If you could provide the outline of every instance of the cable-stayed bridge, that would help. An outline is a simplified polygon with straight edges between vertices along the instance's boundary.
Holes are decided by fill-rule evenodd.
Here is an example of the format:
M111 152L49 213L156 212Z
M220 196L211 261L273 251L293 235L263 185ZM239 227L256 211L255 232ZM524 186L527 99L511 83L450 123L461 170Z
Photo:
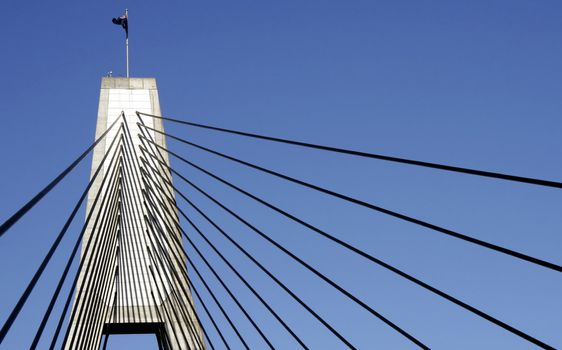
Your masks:
M313 349L305 331L294 324L299 315L279 310L245 269L249 264L280 293L289 299L332 338L334 349L362 349L329 318L272 270L252 245L248 246L238 233L227 229L177 184L182 184L217 207L221 212L252 233L253 238L274 249L290 263L298 265L327 290L348 301L352 312L365 313L401 337L413 348L434 348L421 333L401 324L311 262L300 247L289 246L255 223L255 218L246 216L237 208L227 204L180 169L186 167L231 191L318 237L342 252L342 257L352 256L365 264L381 269L481 320L491 327L499 327L507 336L534 347L554 349L555 345L514 324L401 268L370 252L369 248L346 241L345 236L323 228L322 222L313 222L260 196L229 178L227 170L220 173L208 169L189 157L187 150L193 149L255 172L380 215L431 231L438 235L533 266L559 278L562 267L554 262L478 238L471 234L380 205L247 160L228 150L216 149L164 130L164 122L220 135L228 135L295 148L311 149L329 155L359 158L367 162L385 162L516 183L559 191L562 187L560 182L467 168L340 148L196 123L181 118L164 116L161 112L156 81L150 78L106 78L102 80L95 141L53 180L3 223L0 229L0 236L11 235L10 228L29 215L36 204L47 199L49 192L64 184L64 180L89 154L93 154L91 176L35 271L8 313L0 331L0 344L8 337L22 310L30 305L35 290L55 254L63 254L65 263L49 293L48 304L40 306L42 317L29 327L28 338L20 341L30 348L104 349L112 334L154 333L161 349L251 349L256 337L261 348L281 348L248 306L248 294L296 348ZM86 206L86 218L78 233L70 229L82 206ZM244 264L228 255L225 245L245 258ZM244 286L245 296L231 286L233 279ZM377 348L377 334L372 334L372 348ZM70 249L62 249L62 241L71 241ZM179 146L169 150L167 143L173 141ZM377 284L365 275L365 284ZM218 260L226 267L224 271L216 266ZM240 327L239 318L244 319L248 326ZM194 215L205 223L205 227L193 219ZM208 227L218 233L211 238Z

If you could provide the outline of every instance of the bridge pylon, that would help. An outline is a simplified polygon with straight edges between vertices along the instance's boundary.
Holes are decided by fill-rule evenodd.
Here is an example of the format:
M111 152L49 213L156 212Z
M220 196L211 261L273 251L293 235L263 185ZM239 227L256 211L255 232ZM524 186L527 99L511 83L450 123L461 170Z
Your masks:
M142 123L158 131L164 132L162 120L139 115L137 111L161 116L157 86L155 78L135 78L103 77L101 85L96 131L96 138L107 130L115 120L121 118L94 150L91 175L101 166L101 172L89 190L86 215L91 216L82 240L81 261L69 326L64 342L64 349L98 350L105 336L117 334L155 333L161 349L205 349L202 331L191 294L174 194L171 176L165 165L169 165L164 135L138 125ZM154 142L160 149L147 140Z

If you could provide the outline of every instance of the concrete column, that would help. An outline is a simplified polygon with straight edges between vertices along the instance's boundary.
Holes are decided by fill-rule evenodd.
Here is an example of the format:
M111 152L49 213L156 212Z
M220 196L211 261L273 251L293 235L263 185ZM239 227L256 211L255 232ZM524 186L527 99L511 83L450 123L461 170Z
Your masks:
M90 220L83 238L81 258L84 262L79 275L68 338L64 349L99 349L103 333L147 333L156 332L168 349L204 349L202 331L191 306L193 301L186 277L187 271L181 247L181 233L176 227L179 223L176 209L155 186L143 184L141 155L151 164L150 158L141 151L142 142L137 135L141 132L136 111L161 115L157 86L155 78L120 78L106 77L102 78L96 130L96 138L103 134L111 124L124 113L125 121L132 138L133 151L117 143L105 162L101 164L103 158L109 150L110 143L124 134L118 130L121 120L94 149L92 165L92 176L99 166L103 167L88 195L87 214L91 212L93 219L108 211L103 220ZM120 177L115 184L101 182L105 174L109 172L109 158L122 147L125 156L116 159ZM173 190L151 168L144 168L150 177L175 199ZM145 125L164 132L162 120L141 115ZM147 187L151 187L156 193L155 201L158 205L156 212L149 208L145 196ZM166 147L165 136L149 130L150 137L161 147ZM102 194L94 207L94 200L99 192L103 193L110 185L115 187L106 200ZM156 216L156 223L150 224L144 219L152 214ZM167 152L161 152L164 163L169 164ZM92 242L86 251L86 244L91 238ZM111 198L117 198L111 206Z

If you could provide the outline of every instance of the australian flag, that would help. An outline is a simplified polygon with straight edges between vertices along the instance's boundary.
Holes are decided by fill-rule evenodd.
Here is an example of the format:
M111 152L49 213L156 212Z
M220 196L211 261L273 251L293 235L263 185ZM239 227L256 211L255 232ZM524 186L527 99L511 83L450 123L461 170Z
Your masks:
M128 37L128 18L127 14L125 14L117 18L113 18L112 21L114 24L122 26L123 30L124 28L126 32L126 36Z

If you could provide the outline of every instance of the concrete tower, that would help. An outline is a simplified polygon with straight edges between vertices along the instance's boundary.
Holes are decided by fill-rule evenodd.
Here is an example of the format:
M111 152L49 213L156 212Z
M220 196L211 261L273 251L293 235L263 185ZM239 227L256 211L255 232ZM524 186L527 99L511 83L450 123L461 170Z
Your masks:
M155 333L161 349L205 349L204 342L188 283L178 219L174 204L175 198L169 173L163 164L168 164L167 154L153 145L166 148L164 136L156 132L140 127L139 122L163 132L162 120L138 115L136 111L161 115L157 86L155 78L120 78L106 77L102 79L96 131L96 138L103 134L116 119L120 119L93 151L92 176L101 164L102 168L89 192L87 213L91 218L83 237L81 265L69 327L65 340L65 349L99 349L103 334Z

